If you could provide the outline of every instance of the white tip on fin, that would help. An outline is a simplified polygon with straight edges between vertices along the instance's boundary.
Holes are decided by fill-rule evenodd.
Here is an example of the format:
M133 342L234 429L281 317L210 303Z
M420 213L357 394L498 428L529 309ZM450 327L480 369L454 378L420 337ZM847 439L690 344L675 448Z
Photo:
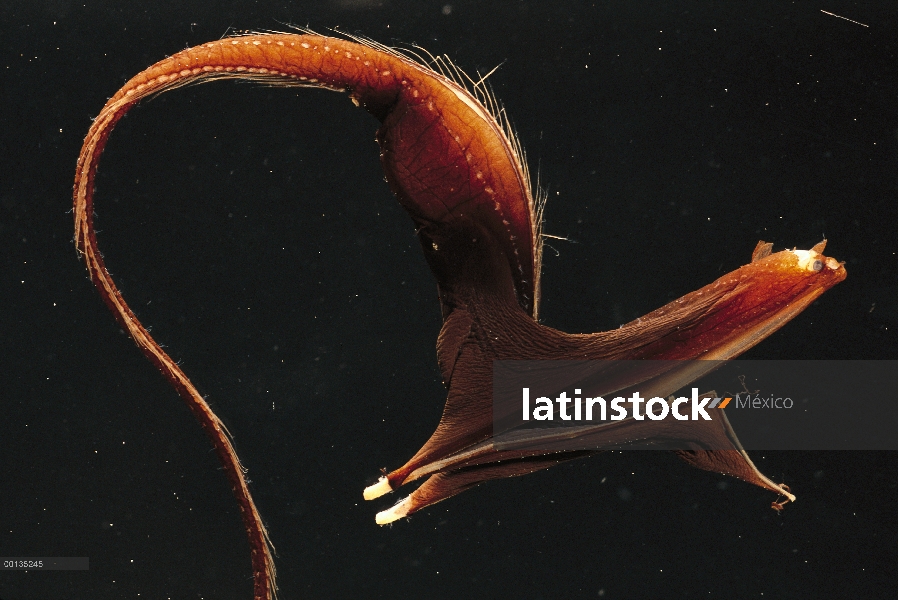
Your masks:
M803 270L810 271L820 271L824 263L817 258L822 256L813 250L806 251L804 250L794 250L792 251L798 258L798 267Z
M382 476L376 483L365 488L363 495L365 500L372 500L384 495L392 491L392 488L388 479Z
M408 506L410 503L410 497L406 497L390 509L380 512L376 516L376 523L379 525L385 525L407 516L408 512Z

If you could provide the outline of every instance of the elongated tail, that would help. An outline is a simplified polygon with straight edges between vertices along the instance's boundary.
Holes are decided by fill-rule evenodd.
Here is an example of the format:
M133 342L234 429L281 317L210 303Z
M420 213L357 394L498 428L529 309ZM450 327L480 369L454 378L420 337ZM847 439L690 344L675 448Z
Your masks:
M153 65L127 82L105 105L88 132L79 157L74 186L75 243L103 300L146 356L175 387L211 439L237 499L252 550L255 599L266 600L275 596L275 573L270 540L246 484L243 469L223 425L181 369L160 347L128 306L106 268L98 248L93 219L93 189L99 158L114 126L139 100L187 84L223 78L262 80L275 84L318 87L349 92L353 101L365 108L384 123L378 133L382 162L394 192L415 221L425 253L440 285L446 315L451 309L452 288L468 283L456 281L465 275L452 267L445 241L458 239L457 231L472 230L493 237L502 250L506 278L510 270L512 281L499 288L511 291L517 304L534 317L538 303L539 246L537 212L528 185L527 175L510 137L475 97L453 81L416 62L383 47L312 35L266 34L224 39L184 50Z

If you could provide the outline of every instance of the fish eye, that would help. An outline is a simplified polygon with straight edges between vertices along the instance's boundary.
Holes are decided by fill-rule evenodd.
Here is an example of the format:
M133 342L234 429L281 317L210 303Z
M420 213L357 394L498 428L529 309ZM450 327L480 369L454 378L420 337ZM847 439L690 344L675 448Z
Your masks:
M812 264L813 271L818 272L822 269L823 265L822 261L818 259L814 261L813 266Z

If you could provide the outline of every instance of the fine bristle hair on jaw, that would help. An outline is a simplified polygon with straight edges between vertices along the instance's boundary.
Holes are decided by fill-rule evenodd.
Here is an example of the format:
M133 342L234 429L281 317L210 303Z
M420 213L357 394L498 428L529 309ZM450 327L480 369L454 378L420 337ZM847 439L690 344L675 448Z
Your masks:
M543 210L549 196L533 185L524 148L505 110L489 85L488 78L501 67L501 63L487 73L475 79L457 65L447 55L434 55L419 45L412 45L408 48L389 46L362 35L346 32L334 27L329 34L367 47L402 60L408 61L464 91L476 101L498 126L498 132L511 149L523 176L530 218L533 281L528 283L532 291L532 300L531 316L537 321L539 312L543 239L542 231L543 221ZM288 28L308 35L323 36L307 26L287 24ZM234 37L263 34L278 34L283 32L267 31L236 32ZM284 86L304 86L287 81Z
M488 79L501 67L501 63L484 75L475 79L457 65L447 55L434 55L422 47L417 45L407 48L388 46L364 36L333 29L333 34L398 58L412 62L436 76L441 77L469 94L498 125L500 133L514 153L516 161L523 174L530 216L531 242L533 250L532 317L537 321L539 312L543 239L542 231L544 209L549 196L538 187L534 187L523 146L504 108L490 87ZM309 35L321 35L308 28L290 26Z

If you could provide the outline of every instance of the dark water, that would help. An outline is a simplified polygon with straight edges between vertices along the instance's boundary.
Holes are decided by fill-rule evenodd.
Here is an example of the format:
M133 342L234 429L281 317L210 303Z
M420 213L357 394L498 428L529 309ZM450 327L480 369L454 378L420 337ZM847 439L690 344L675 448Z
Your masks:
M828 236L827 254L847 262L848 279L749 354L753 358L864 359L897 358L898 11L892 2L783 3L779 2L451 2L275 2L133 3L38 0L0 5L0 157L0 343L0 554L7 556L90 556L89 572L0 572L0 599L249 598L251 591L249 556L235 502L206 439L181 402L117 327L96 294L72 246L70 199L75 160L91 118L128 77L165 56L237 29L285 29L285 22L359 32L385 43L414 43L450 56L471 73L504 64L491 78L550 197L546 231L572 241L552 241L544 264L543 322L568 331L599 331L629 321L747 262L758 239L803 249ZM97 200L101 248L127 299L228 423L275 545L282 597L535 598L890 597L898 586L894 575L898 462L894 453L754 452L760 470L791 485L799 501L776 515L768 492L688 467L664 453L615 453L474 489L384 529L373 518L393 499L365 503L360 494L382 467L397 468L420 447L439 420L444 396L435 364L434 341L441 323L434 285L407 219L383 182L373 136L377 122L339 94L226 83L189 87L144 103L117 126L101 164ZM820 12L820 8L866 24L868 28Z

